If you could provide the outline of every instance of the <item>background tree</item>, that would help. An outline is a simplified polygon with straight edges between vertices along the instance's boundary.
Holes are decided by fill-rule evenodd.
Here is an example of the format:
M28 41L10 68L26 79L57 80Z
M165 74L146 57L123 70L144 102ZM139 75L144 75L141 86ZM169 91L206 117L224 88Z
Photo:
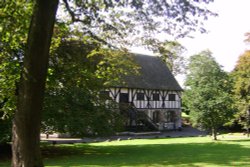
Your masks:
M13 155L12 166L43 166L39 146L41 114L43 101L49 54L50 45L54 27L56 13L59 2L58 0L15 1L11 0L5 0L1 7L1 35L1 46L6 47L11 38L5 38L5 36L17 36L18 39L24 39L24 53L22 71L18 92L16 110L14 118L13 131ZM82 29L82 32L91 36L91 37L109 45L116 44L120 46L127 43L128 34L139 36L143 35L141 42L148 44L154 42L153 38L156 32L165 32L169 34L175 34L175 36L184 36L189 32L197 29L201 31L205 30L200 26L199 17L206 20L208 15L214 14L198 3L209 3L210 0L197 1L177 0L173 2L144 0L140 1L135 0L131 1L103 1L99 0L93 1L71 1L63 0L64 5L70 16L72 22L79 22L78 27ZM25 26L23 33L15 33L15 31L21 32L18 23ZM30 11L22 18L22 11ZM13 7L12 12L8 12L9 6ZM5 25L6 20L14 23ZM29 33L26 26L29 23ZM9 47L8 54L13 48ZM1 57L1 65L7 62L3 62ZM19 40L16 43L20 46ZM163 22L157 21L162 20Z
M105 49L101 48L100 42L80 41L72 39L66 39L60 43L60 45L51 56L49 63L49 71L47 79L47 84L44 105L44 110L42 124L42 132L51 131L65 133L69 133L74 136L82 137L88 135L107 135L116 132L122 128L122 118L118 111L118 107L107 97L103 97L100 93L101 92L110 86L122 81L122 76L137 71L137 66L133 63L132 59L126 51L121 51Z
M239 58L235 67L235 68L232 73L232 76L234 80L234 92L235 98L237 102L236 104L238 109L238 111L236 115L236 121L238 121L247 131L249 137L250 119L250 51L246 50Z
M165 41L164 43L160 44L161 45L157 47L157 51L161 57L162 59L167 65L171 72L175 75L180 74L184 74L186 71L186 61L184 57L182 55L185 51L185 49L181 44L176 41Z
M204 129L209 130L212 134L216 141L217 137L218 128L220 127L230 119L233 113L232 107L233 101L231 97L230 91L232 87L231 83L227 74L222 70L220 66L211 55L211 51L204 51L199 54L192 56L189 63L188 68L189 71L185 82L186 90L184 94L183 100L186 104L190 110L190 114L191 120L194 125Z
M53 33L54 23L58 5L58 0L38 0L34 2L33 12L30 25L27 42L24 54L23 66L17 99L17 107L13 121L12 136L12 148L13 152L12 157L12 166L43 166L43 162L42 162L39 144L40 138L40 133L41 115L44 93L49 54L49 50Z
M17 89L17 85L19 81L20 77L20 66L22 65L21 60L23 58L23 54L24 44L27 38L27 34L30 18L32 6L31 2L24 3L13 1L3 1L0 6L0 124L1 130L0 141L3 142L9 141L11 134L11 124L13 113L16 109Z

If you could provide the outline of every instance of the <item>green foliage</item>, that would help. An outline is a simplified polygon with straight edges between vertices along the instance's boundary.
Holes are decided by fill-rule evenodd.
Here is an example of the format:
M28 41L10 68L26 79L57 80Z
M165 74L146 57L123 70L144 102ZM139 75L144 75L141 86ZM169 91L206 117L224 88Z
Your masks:
M104 86L107 87L120 84L120 83L124 83L124 76L131 74L137 75L138 74L139 76L138 70L139 68L137 64L136 65L131 55L131 53L128 53L127 50L120 51L116 50L105 49L101 49L96 52L92 52L90 56L89 55L89 59L94 59L94 60L98 59L99 61L96 69L95 74L97 78L102 79Z
M5 0L0 6L0 103L6 99L8 99L5 104L0 110L7 114L11 114L15 108L16 98L15 96L18 82L20 77L20 68L23 56L24 43L27 39L27 35L32 8L32 2L20 1Z
M111 100L100 96L100 91L113 84L118 82L122 82L121 76L126 75L132 72L136 72L137 67L136 67L128 53L120 51L112 51L107 49L103 49L99 43L95 41L86 41L66 40L61 42L59 47L51 57L49 71L48 70L47 86L44 107L43 127L42 131L47 133L52 131L65 133L67 132L75 136L94 135L107 135L119 130L122 126L122 118L118 111L117 105L113 104Z
M235 68L233 72L233 76L235 77L235 93L240 97L238 98L243 99L247 102L249 102L250 100L250 52L248 49L245 53L240 56Z
M130 1L124 0L116 1L112 0L108 1L97 0L93 1L70 1L64 0L65 12L66 10L70 17L69 21L74 22L77 28L81 30L83 33L88 34L94 38L104 42L104 43L118 47L132 45L145 45L152 48L159 41L156 37L156 33L165 33L177 37L181 37L186 36L189 32L197 30L201 32L206 32L202 25L202 21L207 19L208 16L214 16L216 15L205 7L209 3L213 0L191 1L184 0L180 1L150 0L136 0Z
M20 68L22 64L24 44L27 39L27 35L32 9L32 3L29 1L24 1L20 0L16 1L10 0L6 0L0 4L0 132L1 130L0 138L0 142L6 142L10 140L11 132L11 121L13 113L16 108L16 98L20 76Z
M218 128L222 126L224 123L228 122L234 112L232 107L233 101L231 93L232 85L226 72L224 72L211 55L211 52L205 51L197 55L192 56L188 67L189 71L185 84L187 89L184 94L183 100L186 104L190 110L190 116L193 124L204 129L210 130L214 134L215 139Z
M248 50L246 50L239 58L239 59L234 70L231 74L232 77L234 81L234 96L236 101L237 101L236 105L238 109L238 111L236 115L235 116L235 120L242 125L245 129L249 129L250 127L250 117L248 111L250 112L250 51Z
M4 0L4 3L1 3L0 8L0 33L1 47L5 53L3 54L7 54L9 50L15 50L19 49L22 44L26 42L27 38L27 34L29 26L30 19L32 11L32 2L30 1L19 0L15 1L11 0Z
M109 135L117 131L121 128L121 119L118 112L112 108L108 108L103 101L97 101L96 96L94 96L89 92L92 90L86 90L83 88L78 88L73 86L71 87L66 87L55 95L47 95L45 101L44 115L42 125L43 125L42 130L44 133L53 132L68 133L74 136L82 137L88 135Z

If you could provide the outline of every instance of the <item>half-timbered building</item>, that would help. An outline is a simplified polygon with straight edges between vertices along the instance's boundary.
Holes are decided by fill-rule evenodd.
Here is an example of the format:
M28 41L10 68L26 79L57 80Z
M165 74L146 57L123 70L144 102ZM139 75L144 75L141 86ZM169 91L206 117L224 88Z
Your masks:
M125 84L117 85L110 88L107 93L114 100L124 106L123 109L127 114L127 118L126 126L130 129L135 130L138 128L144 128L144 130L160 130L181 129L181 95L182 89L164 62L158 57L154 56L138 55L134 55L133 58L138 65L140 69L138 75L133 75L125 76Z

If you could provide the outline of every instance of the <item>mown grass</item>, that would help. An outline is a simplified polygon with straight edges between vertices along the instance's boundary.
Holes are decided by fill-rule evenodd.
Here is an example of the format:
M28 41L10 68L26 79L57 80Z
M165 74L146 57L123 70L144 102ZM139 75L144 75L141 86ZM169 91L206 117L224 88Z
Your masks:
M43 146L44 161L46 166L53 167L67 167L71 166L78 167L99 167L104 166L119 167L132 166L145 167L154 166L158 167L165 166L195 167L202 166L250 166L250 139L232 140L227 140L213 141L207 137L193 137L191 138L177 138L155 139L145 139L135 140L117 141L85 144L57 145L53 146L51 145ZM9 162L1 163L0 161L0 166L9 166Z

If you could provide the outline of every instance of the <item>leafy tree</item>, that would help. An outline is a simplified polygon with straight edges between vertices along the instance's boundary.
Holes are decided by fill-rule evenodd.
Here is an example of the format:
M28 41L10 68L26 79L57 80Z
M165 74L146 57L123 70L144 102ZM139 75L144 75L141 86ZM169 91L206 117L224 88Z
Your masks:
M189 72L186 79L185 84L187 89L184 94L183 100L191 111L190 114L191 119L194 125L210 131L216 141L217 137L218 128L222 126L224 123L228 122L234 112L232 106L233 102L230 91L232 87L231 83L227 74L222 70L220 66L211 55L211 51L204 51L199 54L195 55L190 58L190 62L188 66Z
M66 40L61 42L59 47L51 57L49 64L49 73L47 79L47 84L45 97L42 129L44 132L49 131L68 133L82 137L90 134L106 135L121 129L122 116L120 118L117 106L109 101L108 106L107 105L107 97L100 97L100 92L106 87L122 81L121 77L127 73L131 73L136 71L137 67L129 56L129 53L114 50L102 49L100 44L95 42L85 41Z
M14 0L6 0L0 5L1 10L0 17L2 17L0 25L1 29L1 44L7 52L4 56L9 54L13 49L12 47L16 44L18 50L22 40L24 47L24 53L22 69L18 91L17 102L13 125L13 142L12 146L13 150L13 155L12 166L43 166L39 146L40 126L43 101L49 54L57 10L59 4L59 0L12 1ZM81 28L83 33L90 35L91 37L109 45L114 44L121 46L129 41L126 37L130 34L135 37L139 34L144 36L141 40L148 45L155 41L150 38L155 36L155 32L162 31L179 36L184 36L189 32L197 29L204 31L200 24L198 17L206 19L208 15L214 15L210 11L203 7L198 3L209 3L211 0L195 1L179 0L168 2L160 0L156 0L108 1L71 1L63 0L66 9L71 17L71 21L81 23L76 25ZM6 45L12 38L12 36L16 36L17 41L13 40L10 49L5 49ZM1 57L1 65L7 62L3 62ZM162 20L163 25L157 20ZM20 28L23 25L24 29ZM5 24L7 22L11 24ZM11 38L5 38L7 36Z
M234 92L237 103L238 104L236 104L239 111L236 115L236 120L248 131L248 135L249 137L250 119L250 72L250 51L248 50L247 50L240 56L235 68L232 73L232 76L234 80Z
M164 43L157 47L159 53L163 61L166 63L170 70L174 75L181 74L185 73L186 69L186 61L184 57L181 55L184 53L185 49L181 44L176 41L165 41Z
M16 98L15 94L17 93L16 86L20 78L20 68L23 57L24 44L27 39L27 34L31 15L32 3L28 2L27 3L5 0L0 6L0 103L4 101L4 104L1 109L6 114L11 114L15 109L15 98Z

